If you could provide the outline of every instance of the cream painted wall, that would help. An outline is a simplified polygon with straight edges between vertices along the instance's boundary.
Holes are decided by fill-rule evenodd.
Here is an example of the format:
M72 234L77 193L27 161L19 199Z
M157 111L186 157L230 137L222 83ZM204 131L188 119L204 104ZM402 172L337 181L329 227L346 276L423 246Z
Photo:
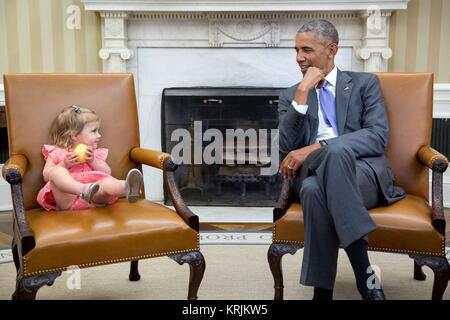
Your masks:
M388 72L433 72L435 75L435 83L450 83L450 0L411 0L408 4L408 10L394 12L391 18L390 37L390 46L393 51L393 55L389 62Z
M100 16L92 12L85 12L81 0L0 0L0 74L18 72L101 72L102 68L101 60L98 56L98 52L101 46ZM80 8L80 29L71 29L66 26L67 20L72 21L73 11L66 12L72 4Z

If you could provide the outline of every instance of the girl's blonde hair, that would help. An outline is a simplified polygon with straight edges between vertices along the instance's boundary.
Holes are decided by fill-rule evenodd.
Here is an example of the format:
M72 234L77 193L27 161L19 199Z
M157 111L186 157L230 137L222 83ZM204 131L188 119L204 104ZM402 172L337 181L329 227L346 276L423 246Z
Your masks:
M100 122L98 115L93 111L89 109L73 105L63 109L60 113L54 120L51 126L50 131L50 136L52 144L61 147L66 148L71 147L73 143L72 136L80 133L84 127L85 124L91 122Z

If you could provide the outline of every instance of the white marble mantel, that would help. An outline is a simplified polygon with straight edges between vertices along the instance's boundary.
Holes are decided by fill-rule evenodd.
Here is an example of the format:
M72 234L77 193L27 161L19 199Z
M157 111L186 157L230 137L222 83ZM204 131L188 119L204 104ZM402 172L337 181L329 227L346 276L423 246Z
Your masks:
M135 52L132 47L197 47L252 46L281 47L292 46L293 33L290 27L299 27L299 21L314 18L326 18L335 23L344 41L348 31L346 20L357 19L360 31L351 26L352 31L358 32L359 43L352 45L356 57L363 62L364 71L387 71L387 61L393 53L388 45L389 35L389 19L392 11L406 9L409 0L200 0L82 0L86 9L99 12L102 18L102 48L99 53L104 62L104 72L122 72L127 70L127 64ZM203 21L202 25L196 23L194 35L189 24L184 29L185 21ZM175 22L179 29L169 28L163 31L161 26L168 26L168 21ZM149 30L143 30L142 24L148 24L146 29L153 28L162 31L156 36ZM200 39L201 30L209 32ZM173 40L173 31L177 33L177 41ZM162 21L156 27L151 21ZM354 64L352 69L359 70L358 65ZM344 42L344 47L349 44Z
M132 72L135 77L141 135L141 146L161 150L161 93L164 88L186 86L253 86L286 87L300 81L301 75L295 61L294 40L297 30L305 21L317 18L330 20L336 27L340 37L339 48L335 63L342 69L358 71L387 71L387 62L392 53L389 47L389 19L393 11L407 9L408 0L231 0L82 0L86 10L97 11L102 19L102 46L99 55L103 61L103 72ZM146 195L149 199L158 200L163 199L162 176L158 170L144 168Z
M391 10L406 9L409 0L83 0L86 10L101 11L156 12L288 12L319 11L365 11L370 6L375 6L382 10Z

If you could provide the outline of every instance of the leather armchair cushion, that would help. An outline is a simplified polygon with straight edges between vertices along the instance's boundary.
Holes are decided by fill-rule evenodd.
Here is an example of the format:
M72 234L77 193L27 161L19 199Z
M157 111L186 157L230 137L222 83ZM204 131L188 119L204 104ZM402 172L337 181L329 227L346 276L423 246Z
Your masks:
M432 223L431 209L423 198L410 195L407 195L405 198L389 206L383 207L378 207L368 211L378 228L369 234L369 248L372 250L404 253L413 254L445 256L445 238L437 231L433 228ZM275 222L273 233L273 243L288 243L302 245L304 240L303 212L299 203L293 203L288 209L285 215Z
M182 252L199 251L199 244L198 233L187 225L181 217L174 211L161 205L143 199L131 205L124 199L119 199L115 204L97 209L78 211L71 211L47 212L41 209L35 209L27 211L27 216L36 240L36 247L24 256L24 276L65 270L69 266L76 265L81 268L104 264L161 256L177 254Z

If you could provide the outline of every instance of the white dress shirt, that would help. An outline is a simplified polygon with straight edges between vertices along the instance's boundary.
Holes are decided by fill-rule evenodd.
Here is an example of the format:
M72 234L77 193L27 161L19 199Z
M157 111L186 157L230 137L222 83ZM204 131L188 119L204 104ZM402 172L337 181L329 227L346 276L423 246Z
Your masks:
M321 140L328 139L332 138L336 136L331 126L327 124L323 116L320 106L320 88L315 87L318 100L318 115L319 123L316 141L317 142ZM329 74L325 78L329 84L326 90L328 90L335 96L337 76L337 67L335 66ZM297 105L294 99L292 105L296 111L302 114L306 114L308 109L308 105Z

